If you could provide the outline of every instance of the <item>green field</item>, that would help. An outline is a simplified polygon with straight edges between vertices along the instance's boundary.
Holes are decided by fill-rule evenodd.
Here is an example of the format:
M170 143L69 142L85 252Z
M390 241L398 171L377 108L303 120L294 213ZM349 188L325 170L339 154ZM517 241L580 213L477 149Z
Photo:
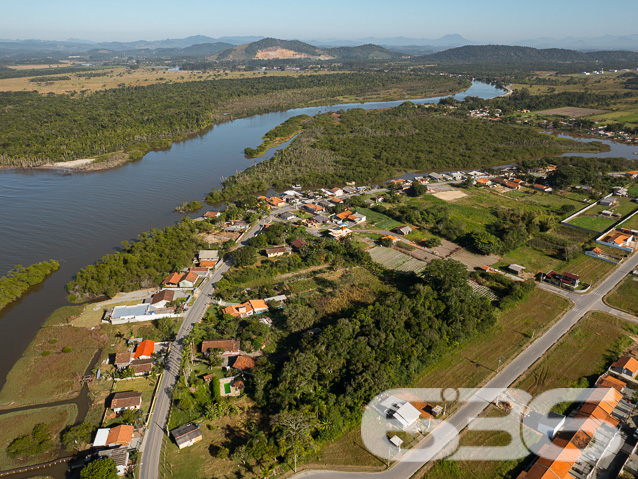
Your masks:
M638 197L638 185L634 185L629 188L628 189L629 196L630 195L634 197Z
M638 315L638 277L631 275L629 275L611 292L605 297L605 302L611 306L617 308L635 315Z
M638 213L631 218L622 223L620 226L631 229L638 230Z
M595 231L601 232L601 233L608 229L614 224L618 221L618 219L587 216L579 216L570 221L569 224L580 227Z
M367 217L367 222L375 225L377 229L388 230L392 230L392 229L402 225L402 224L385 215L366 208L359 208L357 211Z

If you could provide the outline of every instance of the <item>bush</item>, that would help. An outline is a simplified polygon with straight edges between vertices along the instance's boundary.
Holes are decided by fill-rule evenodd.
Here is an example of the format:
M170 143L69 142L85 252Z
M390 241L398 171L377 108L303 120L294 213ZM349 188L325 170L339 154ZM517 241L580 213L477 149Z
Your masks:
M46 350L41 353L41 356L47 356L51 354L51 351L50 350Z
M63 354L64 353L68 353L72 352L72 348L69 346L67 346L62 349Z

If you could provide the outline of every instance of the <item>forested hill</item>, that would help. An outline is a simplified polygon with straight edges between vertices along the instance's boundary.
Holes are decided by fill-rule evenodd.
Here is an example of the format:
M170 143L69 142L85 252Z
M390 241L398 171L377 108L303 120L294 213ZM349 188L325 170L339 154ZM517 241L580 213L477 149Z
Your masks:
M387 60L401 57L401 54L373 44L369 44L352 47L340 47L323 49L297 40L284 40L272 38L266 38L258 41L229 48L210 56L208 59L222 61L239 61L259 59L265 60L272 59L301 58L311 59L362 60Z
M384 60L402 57L402 54L397 52L392 51L380 46L372 44L367 44L354 47L339 47L326 49L326 52L331 56L337 59L344 60Z
M258 41L229 48L211 56L210 59L217 60L246 60L262 58L264 59L273 58L291 58L290 55L294 54L300 57L313 58L318 58L325 55L325 52L314 46L297 40L284 40L272 38L266 38Z
M471 46L467 45L420 57L423 61L443 64L448 63L505 63L550 63L573 62L614 61L638 61L638 53L626 51L608 51L583 53L579 51L553 48L549 49L539 49L528 47L497 45L481 45Z

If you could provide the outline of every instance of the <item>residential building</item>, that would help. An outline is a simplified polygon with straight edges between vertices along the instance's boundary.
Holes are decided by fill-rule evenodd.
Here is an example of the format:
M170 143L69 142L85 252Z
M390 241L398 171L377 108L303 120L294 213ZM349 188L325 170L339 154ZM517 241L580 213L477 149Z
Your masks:
M271 197L273 198L268 198L267 201L271 206L276 208L284 206L286 203L285 201L281 199L276 197Z
M130 446L134 430L133 425L121 425L111 428L104 428L98 429L93 445L93 447L109 447Z
M249 300L248 302L250 305L253 311L254 315L257 315L268 311L268 307L265 301L260 299L256 299L258 300Z
M339 197L337 196L342 196L344 195L344 191L340 188L336 187L329 190L329 192L333 195Z
M151 357L154 352L155 343L151 340L143 340L137 347L135 351L134 358L137 359L147 359L151 358Z
M152 308L165 308L167 304L175 299L175 291L173 290L164 289L157 293L152 296L151 303Z
M551 411L548 415L538 413L535 411L530 411L524 421L525 425L546 436L552 440L563 425L564 425L566 418L565 416Z
M353 214L351 210L346 210L334 216L334 221L337 223L341 223L345 221L350 216Z
M356 224L360 224L366 222L367 218L365 215L359 213L355 213L349 216L348 215L348 220L352 221Z
M265 250L266 256L269 258L281 256L285 254L289 254L290 252L286 246L275 246L277 247L267 248Z
M218 339L214 340L203 340L201 348L201 352L208 356L211 350L218 349L222 350L222 355L235 354L239 354L240 350L240 340L234 339Z
M333 197L329 200L331 203L338 204L344 203L342 202L344 201L337 197Z
M531 187L535 190L543 192L549 192L553 191L552 188L544 185L539 184L535 184Z
M622 356L612 364L609 369L614 372L628 376L635 377L638 372L638 360L631 356Z
M120 392L114 393L111 399L111 409L116 413L129 409L140 409L142 402L142 393L135 391L127 391L125 392Z
M130 363L129 367L133 372L135 376L140 376L151 373L155 360L151 358L144 359L135 359Z
M513 272L517 275L519 276L523 274L525 269L525 267L515 264L510 264L508 267L509 270Z
M319 205L312 203L303 206L302 208L307 211L307 212L316 214L321 213L325 211L325 208Z
M300 249L307 244L305 241L301 240L295 240L291 242L291 246L296 250L298 250Z
M190 272L183 277L179 283L179 287L184 288L193 288L199 277L197 274Z
M219 259L219 250L214 249L212 250L200 250L198 254L198 258L200 263L204 261L213 261L216 263Z
M216 218L220 216L221 214L221 212L217 211L207 211L204 215L203 214L204 218Z
M203 437L199 426L191 423L183 426L181 426L172 430L171 433L179 449L191 446L197 442L201 441Z
M254 314L253 310L249 302L237 305L230 305L223 309L223 314L229 314L233 317L240 317L242 318L250 316Z
M183 275L179 273L172 273L166 277L162 283L164 285L168 287L177 287L182 278Z
M412 229L409 225L405 225L397 228L396 227L394 231L404 236L410 234L410 233L412 230Z
M609 246L626 251L631 252L633 251L634 235L623 230L614 230L600 238L595 241L600 244Z
M114 363L115 367L119 369L123 369L129 366L131 362L133 355L132 353L127 351L127 352L120 353L116 353Z
M252 356L246 355L240 355L235 358L233 362L232 367L243 372L250 372L256 365L256 361Z
M279 215L283 220L290 221L297 218L297 217L294 213L290 212L284 212Z
M475 180L475 184L477 184L481 186L485 186L488 187L492 185L493 184L492 181L487 178L479 178Z

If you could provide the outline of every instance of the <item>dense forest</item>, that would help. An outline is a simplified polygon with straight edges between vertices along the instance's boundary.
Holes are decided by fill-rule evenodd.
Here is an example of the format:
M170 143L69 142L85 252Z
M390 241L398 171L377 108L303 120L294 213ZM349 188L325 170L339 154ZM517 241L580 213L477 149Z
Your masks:
M339 96L401 88L407 93L428 96L462 90L470 84L465 80L433 75L399 73L345 74L230 79L158 84L141 87L126 87L87 94L57 95L40 95L35 92L0 92L0 124L4 125L0 146L0 166L34 166L45 163L91 157L122 150L127 151L132 159L140 158L150 149L167 147L174 141L179 140L210 125L227 121L232 118L285 109L314 101L328 102Z
M305 124L305 131L287 148L276 153L272 159L260 163L224 181L222 192L214 190L206 201L216 201L273 187L284 187L292 183L299 183L305 186L318 186L340 184L350 181L366 184L387 179L408 170L479 168L509 163L527 158L563 153L569 151L597 151L597 145L559 139L539 133L530 128L461 117L443 116L431 108L407 103L391 109L366 111L358 109L318 115Z
M13 301L19 298L31 287L42 282L51 273L59 269L59 262L52 260L37 263L26 267L21 265L17 265L4 276L0 277L0 310Z
M127 292L146 287L158 285L168 273L180 270L190 264L196 252L203 245L197 240L198 224L185 219L177 225L166 227L162 230L153 229L148 233L141 233L136 242L130 243L125 240L122 244L122 251L104 256L97 264L87 266L77 274L76 278L66 285L70 301L77 302L104 295L111 297L121 291Z

